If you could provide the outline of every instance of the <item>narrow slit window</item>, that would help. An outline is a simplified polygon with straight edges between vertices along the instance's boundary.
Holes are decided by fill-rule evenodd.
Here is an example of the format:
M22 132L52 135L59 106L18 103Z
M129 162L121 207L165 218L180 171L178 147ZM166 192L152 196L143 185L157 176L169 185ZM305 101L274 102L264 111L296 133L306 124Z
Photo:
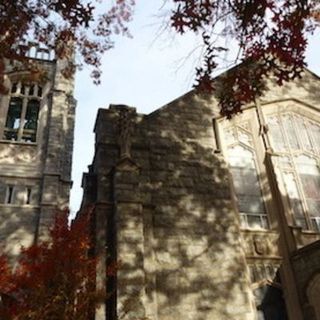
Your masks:
M32 189L31 188L27 188L26 200L26 204L28 205L31 204L31 199Z
M13 199L14 187L12 186L8 186L7 189L6 199L5 203L7 204L11 204L13 203Z
M24 85L22 85L20 90L20 94L25 95L26 91L26 86Z
M32 96L34 95L35 89L35 85L31 85L29 89L29 95Z
M38 86L38 90L37 95L38 97L42 97L42 87Z

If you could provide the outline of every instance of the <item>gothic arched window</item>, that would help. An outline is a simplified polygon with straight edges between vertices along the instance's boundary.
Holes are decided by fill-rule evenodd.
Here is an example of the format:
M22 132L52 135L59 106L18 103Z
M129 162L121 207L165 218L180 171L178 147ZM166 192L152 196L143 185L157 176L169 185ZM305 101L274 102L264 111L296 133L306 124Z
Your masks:
M27 85L20 82L15 82L11 87L10 98L4 132L3 139L13 141L36 142L36 138L38 125L38 119L40 106L40 102L42 95L42 88L36 84L31 84Z
M243 126L234 126L225 130L224 134L227 145L226 152L229 166L233 181L234 190L237 206L240 216L241 228L258 229L267 229L269 225L265 206L262 194L257 167L255 151L253 145L253 141L249 126L241 125Z
M316 231L320 231L320 136L320 125L300 115L293 113L284 113L267 117L272 147L278 156L278 164L282 175L288 198L293 218L294 223L304 229L311 229Z

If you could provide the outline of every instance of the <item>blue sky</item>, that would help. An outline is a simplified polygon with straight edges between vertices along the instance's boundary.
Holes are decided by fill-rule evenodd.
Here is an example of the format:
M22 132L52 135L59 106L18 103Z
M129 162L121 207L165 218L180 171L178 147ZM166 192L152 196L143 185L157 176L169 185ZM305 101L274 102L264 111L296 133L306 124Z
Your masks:
M70 207L73 213L78 210L82 197L81 180L83 171L87 171L87 167L92 161L94 150L94 139L93 128L98 108L108 108L109 104L125 104L136 107L139 113L149 113L188 91L192 88L195 64L197 63L197 52L187 59L190 53L198 44L197 38L191 34L181 37L168 30L163 31L159 36L159 31L163 26L163 15L168 8L162 8L163 0L138 0L133 20L130 26L133 39L119 37L115 39L115 48L106 53L103 59L102 68L103 72L101 85L97 86L93 84L89 74L91 70L85 69L77 73L75 87L75 97L78 101L76 113L75 136L75 141L73 159L73 171L72 176L73 184ZM320 54L319 44L315 41L320 38L318 34L311 38L307 56L308 67L320 76L319 54Z

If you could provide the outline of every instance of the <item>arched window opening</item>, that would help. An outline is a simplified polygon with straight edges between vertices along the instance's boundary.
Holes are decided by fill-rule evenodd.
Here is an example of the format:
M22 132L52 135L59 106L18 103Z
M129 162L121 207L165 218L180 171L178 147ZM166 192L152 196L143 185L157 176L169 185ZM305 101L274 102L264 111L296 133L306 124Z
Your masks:
M10 90L11 94L3 136L3 139L13 141L36 142L37 131L38 127L38 121L40 106L40 98L42 95L42 88L36 84L27 85L22 83L13 83Z
M240 216L240 223L242 228L249 229L268 229L269 227L266 210L261 188L256 161L256 155L254 149L253 138L250 129L249 123L243 122L243 123L224 129L224 137L228 146L226 150L226 153L233 182L235 198Z
M285 113L269 116L267 119L270 131L271 142L273 150L278 153L278 163L282 175L295 225L302 227L304 229L311 229L320 233L320 129L320 125L302 116L292 113Z
M245 228L261 228L265 229L268 228L268 224L267 217L262 195L253 152L239 145L237 145L228 149L228 157L230 169L233 179L234 186L241 222L241 226Z

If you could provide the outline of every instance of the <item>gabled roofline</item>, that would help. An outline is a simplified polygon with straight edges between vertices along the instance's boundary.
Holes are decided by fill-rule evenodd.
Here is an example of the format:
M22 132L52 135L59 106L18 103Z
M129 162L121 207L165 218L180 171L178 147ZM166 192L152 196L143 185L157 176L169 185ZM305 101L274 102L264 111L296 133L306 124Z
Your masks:
M301 104L307 107L316 111L319 111L319 109L315 107L315 106L311 104L301 100L297 98L286 98L282 99L278 99L266 102L265 103L261 102L261 106L266 106L270 104L285 102L289 101L293 101L297 103ZM320 81L320 78L319 79Z
M177 102L179 100L181 100L185 98L190 95L194 95L197 94L195 89L191 89L191 90L162 106L150 113L146 115L147 117L148 118L153 116L165 110L173 104ZM228 73L242 66L245 62L245 61L229 69L224 71L212 79L215 81L224 76ZM278 102L288 100L295 100L295 101L303 104L311 108L315 109L315 107L300 100L295 98L290 98L292 99L287 98L289 99L271 101L273 102L264 103L261 105L266 105L266 104ZM320 81L320 75L318 75L306 67L303 67L304 71L310 74L318 80ZM248 107L252 107L252 104L249 104Z

